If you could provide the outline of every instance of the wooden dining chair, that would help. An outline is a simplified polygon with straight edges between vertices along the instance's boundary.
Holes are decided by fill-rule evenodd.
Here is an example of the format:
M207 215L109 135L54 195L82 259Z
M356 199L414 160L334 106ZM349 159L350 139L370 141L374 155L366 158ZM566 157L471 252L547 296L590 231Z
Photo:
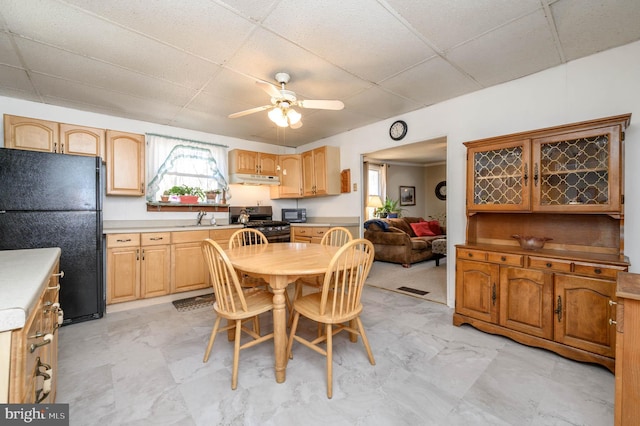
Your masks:
M217 315L204 356L203 362L207 362L209 358L217 333L233 329L235 330L233 367L231 388L235 390L237 386L239 351L273 338L273 333L262 336L255 329L258 315L273 309L273 295L268 291L257 289L243 289L240 284L237 273L221 247L214 240L206 239L201 244L202 252L208 267L215 297L214 309ZM243 331L254 339L242 345L240 345L241 335ZM247 328L242 324L254 319L254 330ZM228 321L228 325L221 328L220 323L223 318Z
M375 361L360 318L363 308L361 301L363 287L374 260L374 248L372 243L365 239L355 239L341 247L331 260L323 281L322 291L303 296L293 301L293 308L294 316L287 347L288 358L292 358L292 346L294 340L301 343L326 357L327 383L327 397L332 398L332 372L333 336L344 330L352 334L361 336L371 365L375 365ZM311 341L296 335L297 326L301 315L324 325L325 333ZM326 340L326 349L319 345Z
M333 227L323 235L320 244L325 245L340 247L353 240L351 232L346 227ZM305 285L319 290L322 287L323 279L321 275L316 277L304 277L297 279L295 287L294 300L301 297Z
M269 242L266 237L261 231L251 228L242 228L232 234L229 241L229 248L249 245L262 244L267 245ZM241 285L246 288L264 288L265 290L269 290L269 284L263 279L250 276L244 273L241 277ZM287 292L285 290L285 303L289 312L292 312L291 300Z
M228 247L231 248L242 246L260 244L269 244L269 243L266 237L261 231L250 228L243 228L233 233L230 237ZM261 287L268 291L268 283L261 278L257 278L244 274L241 278L241 285L246 288L250 288Z

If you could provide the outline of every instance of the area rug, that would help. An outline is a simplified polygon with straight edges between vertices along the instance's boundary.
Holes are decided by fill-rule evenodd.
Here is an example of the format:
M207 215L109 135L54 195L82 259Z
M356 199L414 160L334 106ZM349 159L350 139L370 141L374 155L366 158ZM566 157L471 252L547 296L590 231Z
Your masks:
M435 261L433 260L413 264L410 268L404 268L399 264L377 261L375 261L365 284L371 286L411 296L444 304L446 304L446 258L440 260L440 266L435 266Z
M176 309L180 312L184 312L202 308L212 306L215 301L215 297L213 293L182 299L176 300L172 302Z

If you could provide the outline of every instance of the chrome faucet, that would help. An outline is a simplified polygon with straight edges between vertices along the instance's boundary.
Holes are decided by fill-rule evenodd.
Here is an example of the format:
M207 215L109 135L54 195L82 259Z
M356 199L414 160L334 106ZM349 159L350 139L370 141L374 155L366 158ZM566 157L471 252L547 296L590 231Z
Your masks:
M197 221L196 225L199 226L200 226L203 218L206 214L207 213L203 210L202 210L198 212Z

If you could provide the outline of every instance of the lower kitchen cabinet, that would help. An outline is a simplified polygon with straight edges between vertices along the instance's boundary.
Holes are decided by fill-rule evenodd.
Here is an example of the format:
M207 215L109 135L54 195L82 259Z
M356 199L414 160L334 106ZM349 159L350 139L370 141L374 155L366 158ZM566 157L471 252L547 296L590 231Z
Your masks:
M43 291L29 307L29 315L26 319L24 327L5 333L10 333L10 358L8 377L8 393L5 401L5 392L0 391L0 402L7 402L11 404L50 404L55 402L58 372L58 336L57 329L62 320L62 312L59 306L59 264L57 260L46 279ZM0 380L3 385L7 384L6 380ZM6 372L2 371L0 376L4 376ZM0 339L3 343L9 343Z
M291 226L291 231L290 242L315 243L319 244L323 236L330 228L326 226L321 227L295 226Z
M170 261L171 257L170 242L170 233L147 233L141 234L141 251L140 298L147 298L165 295L170 293Z
M153 233L111 234L107 235L107 304L123 302L144 298L170 294L170 233Z
M155 232L107 235L107 303L110 304L155 297L181 292L205 288L209 287L209 272L201 251L201 242L209 237L226 249L230 237L238 228L219 229L169 232Z
M140 234L107 234L107 304L123 302L134 300L140 298Z
M171 292L174 293L205 288L209 286L209 274L208 267L201 252L201 242L209 237L209 231L205 230L194 231L172 232L171 237L172 244L171 247Z
M611 323L615 317L615 278L618 272L625 270L627 266L590 263L577 259L542 257L514 249L514 252L485 250L479 250L475 247L457 247L456 266L456 304L454 316L454 325L469 324L483 331L506 336L524 344L545 348L572 359L601 364L613 371L615 354L615 330Z

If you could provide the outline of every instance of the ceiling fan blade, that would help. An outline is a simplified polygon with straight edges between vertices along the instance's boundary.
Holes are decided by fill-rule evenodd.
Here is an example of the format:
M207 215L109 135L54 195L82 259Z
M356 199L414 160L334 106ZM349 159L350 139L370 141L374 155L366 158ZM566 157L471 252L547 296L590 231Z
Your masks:
M266 105L258 107L257 107L242 111L234 113L229 115L228 118L236 118L251 114L258 112L263 111L272 107L274 105Z
M297 123L293 124L290 125L290 128L293 129L297 129L301 127L302 127L303 124L302 121L298 121Z
M261 88L268 94L272 97L277 99L281 97L281 94L277 87L273 85L270 83L262 81L256 81L256 85L257 85Z
M344 102L337 100L301 100L296 103L301 107L304 108L318 109L335 110L342 110L344 107Z

